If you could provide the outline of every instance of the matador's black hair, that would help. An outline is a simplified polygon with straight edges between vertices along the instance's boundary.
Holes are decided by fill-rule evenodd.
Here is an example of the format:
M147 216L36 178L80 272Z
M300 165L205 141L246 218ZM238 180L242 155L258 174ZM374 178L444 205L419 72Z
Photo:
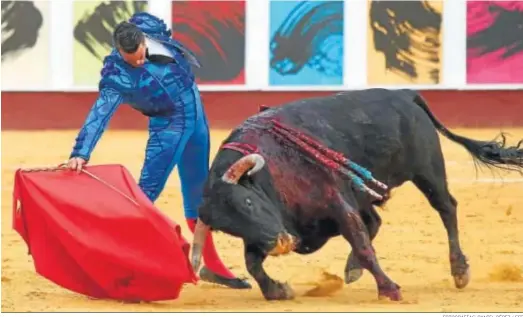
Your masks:
M145 37L142 31L134 24L127 22L122 22L117 25L113 33L113 41L115 46L120 49L127 53L134 53L138 48L140 44L144 42Z

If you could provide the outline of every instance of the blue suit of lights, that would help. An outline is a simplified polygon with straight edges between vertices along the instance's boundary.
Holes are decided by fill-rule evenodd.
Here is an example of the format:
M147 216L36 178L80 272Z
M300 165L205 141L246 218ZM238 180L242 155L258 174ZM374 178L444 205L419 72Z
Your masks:
M171 34L163 21L147 13L142 12L135 15L128 21L135 24L150 38L162 43L174 55L175 63L164 64L147 61L142 67L135 68L125 62L115 48L104 60L99 87L99 95L76 139L71 157L80 157L89 160L93 150L106 128L108 123L120 104L125 103L149 117L149 137L146 148L145 159L138 184L153 203L161 193L172 170L177 164L182 187L185 215L189 219L197 218L197 208L201 201L203 186L208 174L210 140L208 124L190 63L200 66L194 56L178 42L171 38Z

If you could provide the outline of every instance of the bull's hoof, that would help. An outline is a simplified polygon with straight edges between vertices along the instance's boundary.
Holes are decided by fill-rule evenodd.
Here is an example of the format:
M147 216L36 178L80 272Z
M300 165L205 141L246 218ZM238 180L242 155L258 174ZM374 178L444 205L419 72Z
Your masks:
M468 284L470 280L470 270L468 267L463 274L457 274L453 276L455 285L456 288L461 289L465 288Z
M394 284L386 288L383 288L379 289L378 299L381 300L388 299L386 300L397 301L401 301L402 299L400 288L397 284Z
M360 264L358 259L355 256L353 252L351 252L348 257L345 269L345 283L348 284L352 283L360 279L363 274L363 270Z
M286 283L283 283L275 282L270 284L268 289L264 294L265 299L270 301L271 300L291 300L295 298L295 294L292 288Z
M468 284L470 280L470 268L467 262L467 258L463 254L453 255L451 254L450 258L451 266L451 273L454 279L455 285L456 288L461 289L465 288Z
M227 278L216 274L211 271L205 267L203 267L200 272L200 277L203 281L228 287L234 289L251 289L252 287L247 281L237 278Z
M350 269L349 271L345 272L345 283L348 284L352 283L360 279L363 274L363 270L358 268L353 268L355 269Z

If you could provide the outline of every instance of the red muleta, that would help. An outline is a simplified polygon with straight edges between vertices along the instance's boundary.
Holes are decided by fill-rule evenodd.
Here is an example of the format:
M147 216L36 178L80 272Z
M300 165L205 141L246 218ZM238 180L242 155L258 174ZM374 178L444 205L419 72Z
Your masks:
M185 283L196 283L198 279L191 267L188 256L190 246L181 234L180 226L164 216L142 192L130 173L122 165L87 166L80 174L59 168L39 169L18 169L15 175L13 199L13 227L24 239L34 260L36 272L53 282L69 290L95 298L129 301L155 301L176 299Z

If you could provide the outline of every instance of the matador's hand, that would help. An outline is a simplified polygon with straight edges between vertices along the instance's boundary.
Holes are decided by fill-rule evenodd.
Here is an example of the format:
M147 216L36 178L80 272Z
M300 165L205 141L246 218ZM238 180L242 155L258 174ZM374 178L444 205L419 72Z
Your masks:
M72 170L76 170L78 174L79 173L80 173L84 165L88 164L87 163L83 158L77 157L72 157L67 163L67 168L71 169Z

